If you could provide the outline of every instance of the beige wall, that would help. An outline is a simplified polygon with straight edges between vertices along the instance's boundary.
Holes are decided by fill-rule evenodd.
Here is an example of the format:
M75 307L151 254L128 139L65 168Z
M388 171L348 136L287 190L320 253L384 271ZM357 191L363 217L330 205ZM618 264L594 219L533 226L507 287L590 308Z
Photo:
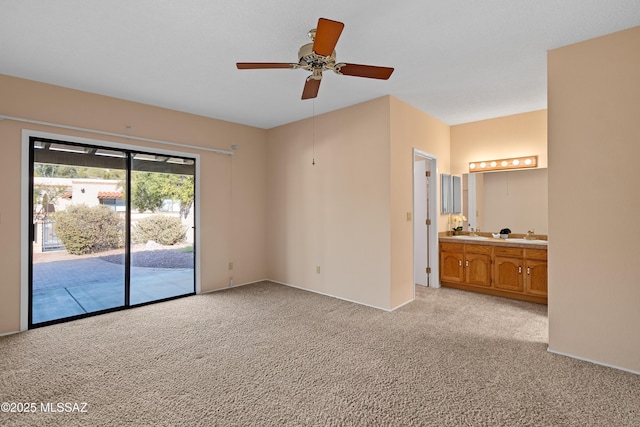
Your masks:
M268 223L268 252L269 278L280 282L382 308L389 309L390 246L389 117L389 99L385 97L315 117L315 132L312 118L270 129L268 133L268 188L269 200ZM312 166L314 139L316 164ZM320 274L316 273L316 266L320 266Z
M438 158L438 173L448 173L450 162L450 129L448 125L393 97L390 97L390 164L391 200L391 307L396 307L412 299L414 291L413 246L413 221L407 221L407 212L413 212L413 147ZM438 222L439 231L447 230L447 216L441 215ZM440 196L437 202L439 213ZM430 181L434 183L440 182L434 179Z
M640 178L638 163L640 155L640 27L550 51L548 55L549 151L549 225L550 229L549 264L549 350L640 372L640 282L637 268L640 262L640 228L634 223L640 211L640 195L637 188Z
M541 110L532 112L451 126L451 173L457 175L469 172L468 163L473 161L490 160L521 156L538 155L538 164L540 168L547 168L547 110Z
M201 163L201 183L200 196L201 228L202 290L206 292L227 286L229 280L228 261L234 261L234 280L236 284L264 279L267 275L265 250L266 242L266 131L259 129L64 88L0 75L0 114L115 133L127 133L126 126L131 126L131 135L147 138L182 142L191 145L229 150L232 143L240 146L233 157L198 150L162 145L134 140L129 144L200 154ZM9 120L0 120L0 145L4 153L0 161L0 180L3 184L3 202L0 208L0 234L3 242L0 260L0 334L18 330L20 314L20 249L21 147L22 129L26 129L128 144L127 140L47 126L27 124Z

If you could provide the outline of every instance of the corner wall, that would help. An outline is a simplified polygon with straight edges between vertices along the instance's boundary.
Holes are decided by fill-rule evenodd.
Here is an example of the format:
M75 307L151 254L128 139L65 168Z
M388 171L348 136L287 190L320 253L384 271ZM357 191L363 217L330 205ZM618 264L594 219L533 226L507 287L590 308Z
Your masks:
M315 131L313 119L307 119L268 130L268 262L270 279L309 290L389 310L390 250L389 199L390 195L389 170L389 105L388 96L314 117ZM312 165L314 146L316 164Z
M640 194L636 186L640 181L640 119L640 26L628 30L553 50L548 53L549 153L549 347L551 351L631 370L640 373L640 289L638 276L640 229L635 222L640 211Z
M250 127L69 89L8 76L0 75L0 114L4 115L122 134L127 133L126 126L131 126L131 135L153 139L181 142L190 145L230 150L232 144L240 146L233 157L217 154L211 152L124 139L48 126L34 125L8 120L0 120L0 145L3 154L0 160L0 180L3 184L3 200L0 206L0 235L2 239L2 255L0 259L0 334L18 331L20 326L21 241L20 232L21 204L21 163L22 129L26 129L189 153L200 154L201 175L200 202L201 242L201 290L205 292L226 287L229 281L228 261L234 261L234 282L238 284L265 279L267 275L265 250L266 244L266 131Z

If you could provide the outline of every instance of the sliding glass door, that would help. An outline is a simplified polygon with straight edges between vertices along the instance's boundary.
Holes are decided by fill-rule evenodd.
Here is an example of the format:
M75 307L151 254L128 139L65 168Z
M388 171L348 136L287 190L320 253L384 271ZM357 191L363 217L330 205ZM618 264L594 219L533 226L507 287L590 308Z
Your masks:
M29 326L34 327L195 293L194 255L195 159L145 153L33 137L30 142L32 228L30 234L32 244L29 275Z
M131 172L132 219L131 224L131 248L130 301L132 305L192 293L194 288L194 221L195 161L191 159L137 153L133 156Z

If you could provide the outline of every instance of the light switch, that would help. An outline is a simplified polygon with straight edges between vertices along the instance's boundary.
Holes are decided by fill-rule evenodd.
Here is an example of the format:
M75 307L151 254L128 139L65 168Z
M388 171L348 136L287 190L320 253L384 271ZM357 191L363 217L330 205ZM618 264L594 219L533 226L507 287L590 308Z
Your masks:
M412 214L411 212L407 212L407 221L412 221Z
M229 262L228 265L228 270L233 270L233 262Z
M316 273L319 274L320 274L320 266L317 266L316 269Z

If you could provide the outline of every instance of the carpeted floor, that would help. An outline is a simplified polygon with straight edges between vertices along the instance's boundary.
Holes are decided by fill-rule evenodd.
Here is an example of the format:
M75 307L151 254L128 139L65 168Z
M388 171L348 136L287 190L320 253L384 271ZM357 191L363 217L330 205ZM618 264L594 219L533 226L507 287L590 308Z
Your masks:
M390 313L267 282L204 295L191 297L52 326L0 338L0 402L36 403L36 413L0 413L0 425L134 426L307 426L636 426L640 425L640 376L548 353L546 306L447 289L418 288L417 301ZM85 412L42 413L42 406L59 410L58 403L84 403L87 407L60 406Z

